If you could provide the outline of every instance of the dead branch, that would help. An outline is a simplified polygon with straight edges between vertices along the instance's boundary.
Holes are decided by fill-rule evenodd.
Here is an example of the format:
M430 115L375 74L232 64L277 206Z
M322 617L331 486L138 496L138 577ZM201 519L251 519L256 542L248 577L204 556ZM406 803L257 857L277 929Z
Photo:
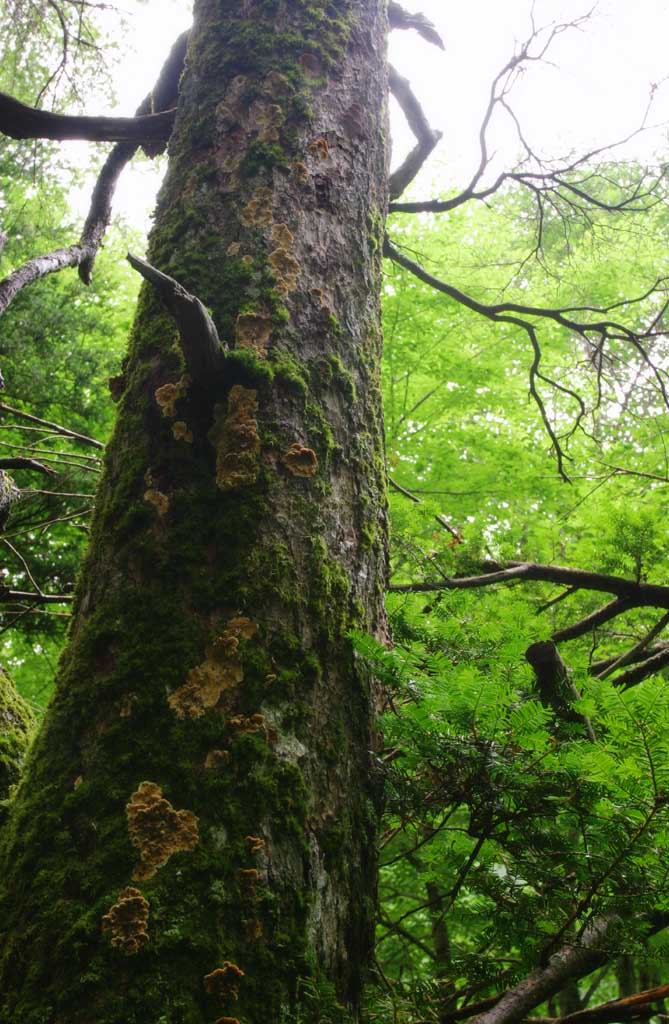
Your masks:
M442 136L441 132L431 129L423 110L408 81L404 78L391 66L389 70L389 87L401 108L413 133L417 140L417 144L397 170L391 174L389 181L389 198L394 199L401 195L418 174Z
M669 623L669 612L667 612L638 643L626 652L618 657L610 660L597 671L593 671L595 666L591 666L591 674L595 675L600 679L604 679L613 674L613 672L629 664L639 661L645 662L657 652L655 648L648 648L651 643L666 627Z
M13 602L19 602L23 604L40 605L71 603L73 599L71 595L55 594L57 595L34 592L27 592L15 590L0 585L0 602L4 603Z
M93 191L90 209L79 242L44 255L32 258L0 282L0 314L2 314L18 293L29 284L45 276L69 267L79 267L79 273L83 283L90 283L94 262L110 219L112 199L117 181L123 169L136 152L141 140L117 143L105 161ZM134 121L148 115L154 110L154 93L159 102L170 102L173 106L176 99L178 79L183 66L188 36L187 32L181 34L173 45L152 92L140 103ZM164 136L150 146L147 142L145 149L152 155L163 150L166 142Z
M435 514L434 518L452 537L454 541L458 544L462 542L462 536L456 528L449 524L445 517L440 514ZM392 477L388 477L388 483L395 491L401 494L416 504L422 504L421 499L396 482Z
M444 50L445 48L443 41L432 22L422 13L413 14L407 11L394 0L390 0L388 7L388 17L390 29L413 29L428 42Z
M95 439L71 430L53 422L43 419L19 409L13 408L3 403L0 403L0 412L5 412L18 417L47 428L57 434L68 437L81 443L87 445L100 449L104 448L103 443Z
M30 107L0 91L0 133L14 139L83 140L98 142L141 142L153 140L162 142L169 138L174 122L175 110L129 118L80 116L59 114Z
M0 458L0 469L26 469L35 471L50 475L57 475L54 470L35 460L28 458L23 458L19 457L13 458Z
M206 308L198 298L190 293L174 279L163 273L147 262L128 253L127 258L131 266L153 286L176 323L180 335L182 348L188 370L193 380L201 383L210 380L212 375L216 375L221 371L223 352L216 327Z
M607 1002L594 1007L577 1011L556 1020L556 1024L612 1024L622 1019L626 1020L635 1017L648 1017L654 1012L651 1008L653 1003L663 1000L669 996L669 985L665 984L647 990Z
M660 200L655 187L662 181L662 174L658 173L649 187L645 187L646 176L614 200L597 196L597 185L610 186L611 182L598 170L588 170L589 166L645 131L653 94L639 126L625 137L605 146L595 148L574 159L543 161L532 149L508 100L512 88L528 63L541 61L556 37L567 30L577 28L590 17L589 13L573 21L533 31L494 78L490 88L488 101L479 129L479 164L466 187L451 198L390 204L390 212L408 213L425 212L437 213L450 211L470 201L483 201L496 193L509 182L529 190L536 202L538 218L538 247L541 243L541 230L545 207L585 215L589 208L596 208L610 212L646 212ZM511 118L525 156L514 170L500 172L488 186L481 183L492 159L488 139L489 129L495 113L499 108Z

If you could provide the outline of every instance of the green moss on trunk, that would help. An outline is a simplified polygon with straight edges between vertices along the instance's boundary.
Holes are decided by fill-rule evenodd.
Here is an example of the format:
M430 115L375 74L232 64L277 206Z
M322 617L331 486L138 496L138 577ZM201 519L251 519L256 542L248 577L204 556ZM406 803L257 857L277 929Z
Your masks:
M385 574L385 498L379 386L379 258L374 225L386 202L384 4L379 0L260 0L241 6L228 0L198 0L166 180L150 245L150 261L194 291L211 311L227 353L218 378L192 381L186 373L174 325L148 288L141 294L129 350L126 385L106 463L87 561L78 584L73 624L52 707L34 748L6 836L6 887L0 909L6 927L0 981L5 1016L22 1024L210 1024L222 1017L255 1022L354 1019L371 944L374 894L377 787L370 768L373 724L371 680L354 658L346 635L352 627L383 633L382 591Z

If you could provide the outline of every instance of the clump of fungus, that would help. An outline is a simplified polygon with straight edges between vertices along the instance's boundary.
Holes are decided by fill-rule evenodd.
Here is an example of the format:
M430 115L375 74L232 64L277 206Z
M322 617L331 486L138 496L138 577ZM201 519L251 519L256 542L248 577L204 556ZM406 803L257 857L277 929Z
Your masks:
M226 251L228 256L233 257L238 256L241 249L241 243L237 242L231 242Z
M250 716L239 715L229 718L227 724L231 728L240 735L258 733L267 733L267 721L264 715L260 714L254 714Z
M214 707L220 699L223 692L241 683L244 677L243 669L238 651L240 639L251 639L257 631L257 625L245 616L236 616L229 620L222 634L207 648L205 661L190 670L186 682L169 696L168 703L180 718L190 718L199 717L206 709Z
M158 388L154 394L155 399L163 414L167 418L173 418L176 414L176 403L186 395L190 382L188 375L184 375L180 380L174 383L168 383Z
M248 227L260 227L269 226L272 221L272 211L273 193L272 189L263 186L256 189L249 201L243 209L241 215L242 222Z
M278 291L284 294L295 290L299 271L299 264L292 254L284 247L279 247L270 254L268 260L276 278L276 286Z
M139 850L141 861L133 874L134 879L140 881L150 879L175 853L194 849L199 841L198 818L189 810L177 811L163 795L159 786L152 782L142 782L126 806L129 833L133 845Z
M146 502L154 506L159 516L164 517L169 510L169 499L167 495L153 488L149 488L144 493L143 497Z
M222 415L222 407L216 406L216 421L207 436L217 452L216 469L216 481L219 488L225 491L232 490L255 483L259 470L260 441L256 416L258 406L257 401L257 392L235 384L230 391L226 410Z
M263 851L266 845L264 838L256 836L250 835L245 837L245 840L249 848L249 853L257 853Z
M320 137L310 142L307 148L309 153L316 158L324 161L329 157L329 147L327 139L324 137Z
M182 440L189 444L193 442L193 435L186 422L182 421L175 421L172 427L172 431L173 435L176 440Z
M281 461L286 468L295 476L308 477L314 476L317 470L318 464L317 457L315 453L312 449L305 447L298 443L294 443L281 457Z
M227 763L230 759L230 752L226 750L214 749L209 752L205 758L204 767L207 770L213 770Z
M102 919L102 932L111 936L111 945L127 956L135 955L148 941L149 937L148 933L149 903L138 889L131 887L126 887L121 892L116 902Z
M307 165L301 161L297 161L293 163L293 171L298 184L305 185L309 182L309 173Z
M274 242L277 246L289 249L292 245L294 241L294 236L286 224L280 223L275 223L272 227L271 235Z
M208 993L224 1002L229 999L236 1000L239 995L240 984L245 972L236 965L228 961L224 961L222 967L215 970L204 978L205 989Z
M270 318L262 313L251 312L238 315L235 325L235 337L237 348L250 348L256 351L261 356L265 356L272 329L272 323Z

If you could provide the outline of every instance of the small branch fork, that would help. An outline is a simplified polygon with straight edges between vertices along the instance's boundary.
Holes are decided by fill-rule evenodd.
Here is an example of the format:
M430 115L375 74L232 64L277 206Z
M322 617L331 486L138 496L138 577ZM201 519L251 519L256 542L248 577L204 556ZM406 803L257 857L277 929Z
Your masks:
M518 580L551 583L569 588L565 597L582 590L612 594L613 600L569 626L553 632L551 639L555 643L570 640L586 634L634 608L658 608L668 610L642 640L621 656L594 663L591 667L591 674L601 679L610 678L613 685L625 689L635 685L669 665L669 644L651 644L669 623L669 587L568 567L525 562L508 562L503 564L484 562L482 574L468 577L445 577L439 580L416 583L391 585L388 591L396 593L423 593L447 590L481 588ZM542 607L549 607L554 601Z

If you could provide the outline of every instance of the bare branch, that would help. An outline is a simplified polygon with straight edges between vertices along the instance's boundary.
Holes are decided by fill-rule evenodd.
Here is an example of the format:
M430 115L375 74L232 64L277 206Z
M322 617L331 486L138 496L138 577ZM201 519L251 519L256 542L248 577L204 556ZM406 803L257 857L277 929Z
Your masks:
M462 543L462 536L457 529L450 525L443 515L435 513L434 518L453 538L456 543ZM421 499L396 482L393 478L388 477L388 482L393 489L403 495L416 504L422 504Z
M669 623L669 611L654 626L636 645L617 658L609 661L605 666L598 671L592 673L593 665L591 669L592 674L603 680L625 665L641 660L645 661L655 653L652 649L648 651L648 646L666 627Z
M503 564L485 562L486 572L478 576L460 577L451 577L441 580L422 583L396 585L389 587L392 592L425 592L448 589L468 589L484 587L518 579L559 584L585 590L614 594L625 609L636 607L652 607L669 608L669 587L632 580L570 567L511 561Z
M153 286L178 327L183 351L187 367L193 379L201 383L210 380L212 375L217 375L221 370L223 352L216 327L206 308L198 298L187 291L174 279L163 273L147 262L128 253L127 258L131 266Z
M41 472L50 475L57 475L54 470L35 460L28 458L23 458L17 457L15 458L0 458L0 469L26 469Z
M87 445L100 449L104 448L103 443L95 439L71 430L53 422L38 417L34 415L18 409L9 406L0 402L0 412L5 412L26 420L48 428L57 434L68 437L81 443Z
M30 107L0 91L0 133L15 139L85 140L99 142L141 142L153 140L161 142L169 138L174 122L175 110L131 118L97 117L58 114Z
M623 689L628 689L661 670L669 664L669 647L650 656L637 666L619 674L611 680L612 684Z
M388 21L391 29L413 29L428 42L438 46L441 50L445 49L443 41L433 24L423 13L413 14L407 11L394 0L390 0L388 7Z
M123 169L136 152L141 140L117 143L105 161L93 191L90 210L78 243L29 260L0 282L0 315L4 311L19 292L29 284L47 275L69 267L79 267L79 274L84 284L89 284L95 259L111 215L111 204L116 184ZM138 107L135 118L126 120L136 121L158 109L154 103L169 102L172 108L176 101L179 76L182 70L189 33L185 31L177 38L170 51L153 90ZM147 142L144 147L148 155L154 155L165 148L165 135L151 143ZM160 116L171 113L165 110Z
M71 595L58 595L19 591L0 586L0 602L4 603L11 602L16 602L27 603L35 605L47 605L54 604L71 603L73 599Z
M389 178L389 192L391 199L398 198L415 178L442 136L441 132L431 129L420 103L411 89L409 81L398 74L394 68L389 67L389 87L401 108L413 133L417 140L417 144L397 170Z
M577 406L575 422L568 436L579 426L587 411L581 396L572 389L547 376L541 369L542 354L534 319L550 321L569 331L588 343L603 347L606 342L626 342L653 374L664 405L669 409L669 397L665 383L666 371L653 363L644 343L662 333L657 326L668 305L665 300L653 317L650 325L639 333L608 316L613 310L642 303L662 288L666 289L668 278L659 278L643 294L628 300L619 301L607 307L579 306L568 306L556 308L534 306L511 302L485 304L429 273L420 264L406 256L386 237L384 244L384 255L426 284L471 310L494 322L511 324L523 330L529 340L532 352L532 359L529 370L529 392L538 408L555 453L558 471L565 481L570 481L564 467L567 456L549 417L539 387L540 382L569 397Z

